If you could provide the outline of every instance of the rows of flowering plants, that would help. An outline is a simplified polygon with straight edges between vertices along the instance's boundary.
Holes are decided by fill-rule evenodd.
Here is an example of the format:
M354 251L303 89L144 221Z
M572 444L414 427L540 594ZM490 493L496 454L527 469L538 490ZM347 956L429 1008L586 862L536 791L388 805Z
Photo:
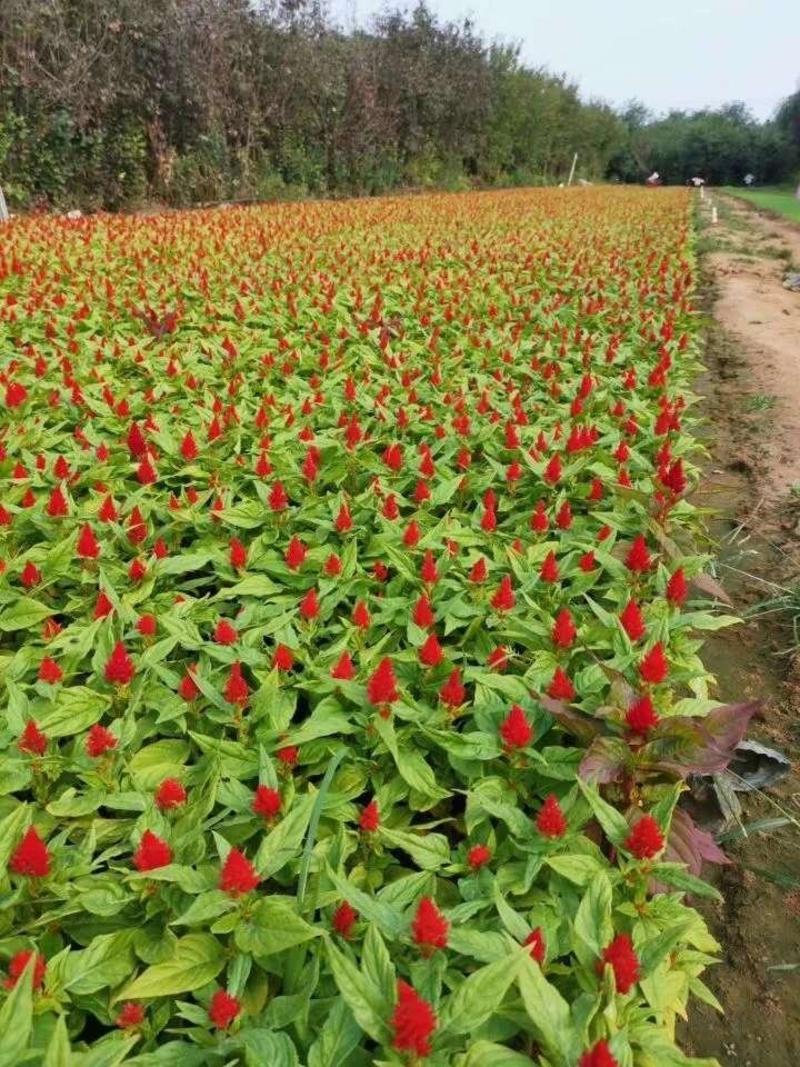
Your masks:
M674 1029L692 996L716 1003L700 976L718 949L690 898L715 893L699 876L701 861L726 859L678 803L688 774L722 769L754 708L720 704L699 656L703 632L729 623L697 552L699 516L685 495L695 476L690 383L698 364L689 197L682 191L511 192L203 211L143 218L16 220L0 234L0 949L0 1066L247 1065L278 1067L673 1067L693 1063L674 1044Z

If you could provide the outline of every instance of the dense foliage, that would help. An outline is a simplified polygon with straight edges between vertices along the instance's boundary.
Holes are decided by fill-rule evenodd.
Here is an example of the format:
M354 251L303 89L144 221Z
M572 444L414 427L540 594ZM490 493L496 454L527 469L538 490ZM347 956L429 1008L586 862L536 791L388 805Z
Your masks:
M5 0L0 5L0 181L13 205L116 208L155 199L178 205L214 200L376 192L394 187L553 184L565 179L576 150L581 177L642 181L653 168L682 183L699 168L711 179L736 184L750 170L762 180L774 180L787 165L785 132L747 120L732 122L715 115L671 116L665 125L646 118L644 131L627 120L642 113L634 108L621 117L600 103L582 100L569 79L525 66L515 48L488 43L471 23L439 22L422 3L412 13L387 12L368 29L346 32L330 23L317 0L277 0L260 4L234 0Z
M690 379L698 366L690 203L686 191L540 190L223 209L150 217L34 218L10 223L0 255L0 479L0 670L3 706L0 740L0 964L6 975L0 1008L0 1064L347 1066L425 1062L442 1067L679 1067L690 1062L673 1046L673 1029L691 994L716 1003L700 977L718 947L684 894L714 894L698 877L701 861L725 856L676 804L687 774L722 769L753 708L718 705L699 655L701 633L731 620L702 608L701 598L717 593L693 547L697 516L684 494L693 477Z

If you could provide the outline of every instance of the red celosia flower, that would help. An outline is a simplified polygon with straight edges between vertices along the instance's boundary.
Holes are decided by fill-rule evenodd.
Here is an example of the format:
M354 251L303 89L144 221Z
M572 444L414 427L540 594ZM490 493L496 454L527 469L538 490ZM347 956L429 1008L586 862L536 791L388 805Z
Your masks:
M232 664L226 684L224 694L226 701L232 704L244 705L247 701L249 697L249 687L242 673L242 669L241 664L237 661Z
M626 713L625 722L632 733L644 736L660 722L660 718L655 710L651 697L645 693L631 704Z
M241 569L245 567L247 563L247 549L237 538L233 537L230 541L229 546L229 559L231 566L237 569Z
M554 552L551 550L544 560L540 569L540 578L544 581L554 583L558 581L559 577L559 570L556 558Z
M536 927L526 937L524 944L529 947L530 956L541 965L544 961L546 953L546 947L542 931L540 927Z
M356 671L349 653L346 649L342 653L338 661L331 669L331 677L337 680L351 680L355 675Z
M510 657L510 653L506 646L498 646L491 651L487 658L487 664L491 670L498 671L503 671Z
M449 922L438 908L432 898L426 896L421 899L412 922L412 934L414 942L423 949L423 954L430 955L434 950L446 948L448 942Z
M505 746L510 749L527 747L530 743L534 734L533 728L527 718L523 709L515 704L511 708L500 726L500 735Z
M299 747L294 745L288 745L280 748L277 752L277 758L285 767L292 768L296 765L299 757Z
M497 611L509 611L515 606L516 598L512 586L511 577L508 575L504 575L498 588L493 595L491 599L491 606Z
M416 602L413 613L413 620L416 625L422 629L426 629L434 623L435 619L429 598L424 592Z
M635 642L641 639L646 633L646 628L642 614L638 605L634 600L630 600L620 614L619 618L624 629L631 641Z
M196 698L199 694L200 690L193 675L194 668L190 667L181 679L178 689L180 695L185 701L190 702Z
M85 745L87 753L91 758L98 758L117 746L117 738L105 727L100 724L95 724L89 730L87 734Z
M299 606L299 612L302 618L309 620L316 618L320 611L320 607L316 589L312 587L304 596L301 600Z
M428 584L435 584L438 580L439 574L433 554L432 550L427 550L424 555L420 570L420 575L423 581Z
M393 666L390 658L384 657L368 680L367 687L367 699L374 706L379 706L389 704L399 699L399 694Z
M143 614L137 621L137 630L141 635L150 637L155 635L157 628L157 619L151 614Z
M131 581L138 582L142 580L146 574L147 569L145 563L140 559L136 558L131 563L128 570L128 575Z
M362 831L369 833L373 833L378 829L380 821L378 805L376 801L372 799L362 810L359 817L359 826Z
M76 549L79 557L86 559L96 559L100 553L100 546L89 523L85 523L82 527L77 542Z
M183 805L188 797L185 789L181 783L175 778L166 778L159 786L155 794L155 802L158 808L162 811L166 811L173 810Z
M352 616L352 621L355 626L360 629L365 629L369 627L371 619L367 604L363 601L359 600L355 605Z
M238 632L228 619L220 619L215 628L214 635L214 639L216 643L224 645L230 645L236 642L238 638Z
M644 572L650 568L652 561L643 535L639 534L634 540L626 556L625 563L628 569L634 572Z
M406 529L403 536L403 542L406 547L414 548L419 541L421 536L421 531L416 521L415 520L411 520Z
M324 568L325 574L330 577L335 577L342 571L342 564L340 559L336 554L331 553L326 561Z
M185 435L181 443L180 449L182 457L187 461L191 461L197 457L199 453L199 449L190 429Z
M252 864L238 848L231 848L222 867L220 876L219 887L222 891L232 896L236 896L248 893L257 887L261 879Z
M460 679L460 671L456 667L451 673L446 681L440 689L439 694L440 700L446 705L452 708L456 708L465 702L466 694L466 690Z
M2 985L9 990L14 988L28 965L31 957L34 957L33 980L33 990L39 990L43 984L46 970L46 961L42 955L30 949L19 950L9 961L8 968L8 975Z
M391 1021L394 1034L393 1046L397 1051L406 1052L421 1058L427 1057L431 1051L431 1038L436 1028L436 1016L429 1002L420 997L410 985L401 979L397 984L398 1001L394 1009Z
M484 558L480 558L472 567L469 576L469 580L474 583L480 583L486 580L487 574L487 566Z
M660 853L665 845L664 837L656 820L650 814L644 814L639 819L624 842L624 847L638 859L651 859Z
M419 659L422 664L429 667L435 667L444 659L444 652L436 634L430 634L419 650Z
M143 872L160 868L169 865L172 861L172 851L168 843L149 830L145 830L133 857L133 863L138 871Z
M305 560L307 553L307 549L304 543L298 537L293 536L286 550L284 558L290 569L294 570L300 567Z
M678 606L683 604L688 594L688 588L683 569L678 567L668 581L666 588L666 596L668 601L672 604Z
M567 829L567 821L560 806L558 799L555 794L548 794L536 818L536 825L538 830L543 836L554 839L564 836Z
M57 486L52 491L49 498L47 508L47 514L51 517L62 517L68 514L68 504L61 488Z
M145 1009L143 1005L137 1002L129 1001L122 1005L122 1007L116 1018L115 1023L118 1028L123 1029L135 1029L143 1024L145 1017Z
M492 851L485 845L480 844L470 847L467 857L467 862L471 869L476 871L480 869L490 862L492 855Z
M20 579L23 585L27 588L31 588L40 583L42 579L42 575L39 569L32 561L28 561L21 572Z
M56 684L63 678L63 672L57 663L49 657L45 656L41 661L38 673L38 680L50 684Z
M273 654L273 665L278 671L287 672L293 668L294 662L294 656L291 649L283 644L278 644Z
M122 642L118 641L106 663L104 672L106 681L112 684L121 685L128 685L135 675L135 667Z
M219 1029L226 1029L231 1025L241 1012L241 1003L236 997L223 990L217 990L212 996L208 1010L208 1016L213 1025Z
M549 461L544 472L544 479L548 484L553 485L560 480L562 472L560 457L556 453Z
M98 594L95 604L94 611L94 619L100 619L106 617L113 612L113 605L107 595L101 590Z
M577 631L571 614L568 609L562 609L559 613L555 621L552 631L552 639L556 647L567 649L571 647L574 642Z
M571 681L561 667L557 667L554 673L553 678L548 688L548 695L555 699L570 701L574 699L575 693L574 687Z
M639 963L630 938L627 934L621 933L616 936L603 951L601 959L597 966L598 973L602 973L605 964L609 964L613 970L617 992L623 995L627 994L633 986L639 979Z
M350 512L346 502L341 505L334 524L337 531L341 533L349 531L353 524Z
M8 407L13 409L21 405L27 397L27 389L23 384L12 380L6 387L5 396L5 402Z
M657 642L645 655L639 663L639 672L643 681L652 684L660 684L667 678L668 666L662 642Z
M346 900L338 905L333 914L332 919L332 926L335 932L347 940L351 936L353 927L358 918L358 914Z
M611 1052L607 1042L604 1039L599 1041L590 1049L585 1052L579 1062L579 1067L620 1067L618 1062Z
M256 789L252 803L252 810L255 814L267 819L272 819L280 812L281 806L281 796L278 790L264 785L259 785Z
M9 864L10 871L26 877L38 878L47 876L50 869L50 854L46 844L41 838L34 827L30 827L26 832L22 840L12 853Z
M580 569L584 572L588 572L596 568L597 562L593 551L589 550L580 557L579 564Z
M272 487L269 494L268 501L270 509L274 511L278 511L285 510L288 506L288 497L282 484L280 481L276 481Z
M18 741L18 746L19 750L27 754L40 756L44 755L47 745L47 739L34 720L28 720Z

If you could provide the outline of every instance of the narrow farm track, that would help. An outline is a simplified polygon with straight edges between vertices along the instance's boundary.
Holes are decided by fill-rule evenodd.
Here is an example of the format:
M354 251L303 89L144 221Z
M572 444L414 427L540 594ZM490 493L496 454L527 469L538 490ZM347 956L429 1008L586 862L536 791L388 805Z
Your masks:
M750 614L744 626L716 635L706 647L705 660L717 676L721 698L757 697L763 702L752 735L788 754L794 765L790 776L771 791L744 799L743 825L755 828L766 821L769 828L725 845L735 863L720 873L725 902L708 910L713 930L723 944L722 964L710 975L709 983L728 1011L725 1019L701 1004L691 1013L684 1041L696 1054L715 1055L725 1067L792 1067L800 1061L800 833L788 819L800 820L800 729L797 716L800 672L789 611L761 614L757 605L796 585L800 574L800 540L797 503L789 489L798 483L800 376L800 297L781 286L785 271L800 262L800 227L761 215L738 202L719 197L720 221L715 227L702 218L703 267L715 322L709 328L705 360L708 370L699 386L709 420L708 439L712 452L698 496L716 509L711 528L718 542L719 573L739 610Z
M717 898L701 876L702 860L725 861L713 839L677 801L690 774L724 767L756 709L751 699L722 700L702 656L705 640L728 625L696 501L701 314L689 191L574 188L222 209L151 216L16 220L0 252L0 678L0 963L4 971L0 1048L25 1062L297 1067L492 1067L711 1067L678 1051L674 1029L691 1005L716 1003L702 976L720 947L691 901Z

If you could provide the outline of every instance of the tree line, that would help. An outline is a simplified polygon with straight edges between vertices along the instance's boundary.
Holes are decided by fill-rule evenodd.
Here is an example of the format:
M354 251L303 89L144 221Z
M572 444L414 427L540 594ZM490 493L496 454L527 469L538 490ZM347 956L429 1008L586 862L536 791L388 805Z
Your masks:
M323 0L2 0L0 7L0 182L13 206L120 208L155 199L171 204L311 195L372 194L400 187L548 184L565 179L576 150L583 178L640 181L654 168L668 181L681 181L698 172L714 183L740 181L748 171L764 182L788 179L798 162L800 106L771 122L757 123L742 106L655 119L637 104L618 112L603 102L583 99L569 77L524 64L516 46L488 41L470 20L442 21L422 2L409 12L388 9L367 28L342 29L328 17Z

